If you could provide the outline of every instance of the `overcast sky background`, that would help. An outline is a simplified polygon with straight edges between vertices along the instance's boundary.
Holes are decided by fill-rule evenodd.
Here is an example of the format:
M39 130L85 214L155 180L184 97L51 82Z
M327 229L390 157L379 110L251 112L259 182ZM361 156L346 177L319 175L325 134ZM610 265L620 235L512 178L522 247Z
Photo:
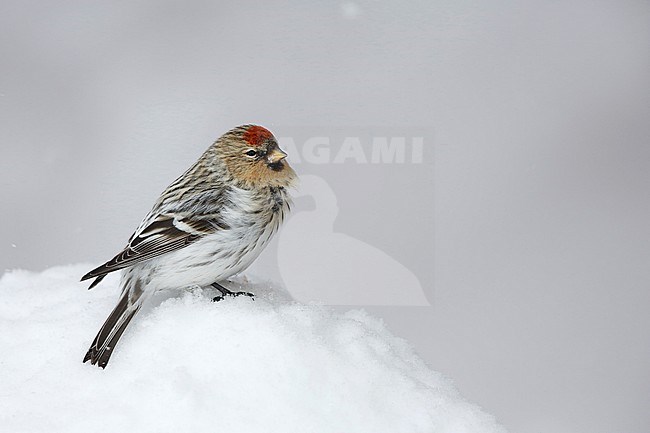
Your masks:
M280 137L332 132L332 137L381 133L425 137L425 158L421 164L295 164L298 173L323 178L337 199L331 241L356 242L359 251L379 251L417 277L430 306L404 307L382 302L368 310L384 318L393 332L409 340L433 368L451 377L463 395L496 416L510 431L524 433L620 432L644 433L650 430L650 227L650 5L646 1L488 2L472 1L346 2L56 2L3 1L0 5L0 200L4 222L0 227L0 268L40 270L53 265L82 262L97 264L117 253L164 187L185 170L220 134L241 123L260 123ZM252 271L281 281L276 241ZM327 193L297 207L305 215L335 210ZM373 296L373 284L357 288L366 300Z

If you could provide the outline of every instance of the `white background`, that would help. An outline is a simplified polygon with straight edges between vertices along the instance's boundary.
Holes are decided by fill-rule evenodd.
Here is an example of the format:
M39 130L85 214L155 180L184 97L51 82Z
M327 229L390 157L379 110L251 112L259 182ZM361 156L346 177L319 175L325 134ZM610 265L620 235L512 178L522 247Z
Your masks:
M272 2L45 2L3 1L0 7L0 187L3 223L0 227L0 268L40 270L52 265L106 260L119 250L162 189L179 174L220 134L239 123L261 123L283 137L309 124L356 129L369 126L436 131L429 143L431 178L401 171L399 180L374 189L358 178L375 173L347 163L336 168L336 179L328 179L339 200L340 214L335 230L380 247L419 276L431 307L368 307L397 334L409 340L433 368L451 377L463 395L496 416L511 432L647 432L650 428L650 290L650 199L650 97L650 7L645 1L551 2ZM254 270L258 274L277 275L273 245ZM295 167L303 174L316 170L305 164ZM353 205L355 195L373 199Z

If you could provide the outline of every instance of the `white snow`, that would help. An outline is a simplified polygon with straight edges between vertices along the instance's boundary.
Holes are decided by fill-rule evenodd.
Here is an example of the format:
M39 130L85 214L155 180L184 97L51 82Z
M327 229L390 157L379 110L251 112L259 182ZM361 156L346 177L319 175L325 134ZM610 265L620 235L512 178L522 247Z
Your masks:
M0 280L0 430L4 432L231 432L388 432L504 433L494 419L460 397L448 380L429 368L412 350L407 342L390 334L380 321L357 309L342 315L324 307L298 304L261 283L246 283L246 289L259 294L254 301L245 297L229 298L217 303L209 302L216 293L197 289L162 295L136 317L120 342L105 371L81 362L89 343L118 298L117 278L111 277L90 292L86 284L76 282L92 265L78 265L52 268L41 273L9 271Z

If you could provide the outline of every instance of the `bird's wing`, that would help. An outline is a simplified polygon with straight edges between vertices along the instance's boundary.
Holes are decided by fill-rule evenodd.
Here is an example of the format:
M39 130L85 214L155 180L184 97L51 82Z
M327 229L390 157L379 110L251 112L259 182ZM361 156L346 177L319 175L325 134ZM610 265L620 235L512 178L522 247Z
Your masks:
M208 215L181 217L162 214L140 232L133 235L125 249L109 261L83 276L81 281L96 277L97 279L90 287L94 287L108 273L125 268L184 247L211 233L228 228L220 219L218 215Z

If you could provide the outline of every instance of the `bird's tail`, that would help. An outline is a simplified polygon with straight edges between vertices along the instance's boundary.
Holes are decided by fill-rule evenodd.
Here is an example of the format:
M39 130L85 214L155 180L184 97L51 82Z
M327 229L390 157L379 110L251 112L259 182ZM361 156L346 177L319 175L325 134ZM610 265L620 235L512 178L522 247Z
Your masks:
M142 303L140 298L134 301L129 297L129 290L124 290L118 303L106 320L100 329L83 360L84 363L90 361L92 365L97 365L102 368L105 368L111 356L118 341L131 320L141 307Z

